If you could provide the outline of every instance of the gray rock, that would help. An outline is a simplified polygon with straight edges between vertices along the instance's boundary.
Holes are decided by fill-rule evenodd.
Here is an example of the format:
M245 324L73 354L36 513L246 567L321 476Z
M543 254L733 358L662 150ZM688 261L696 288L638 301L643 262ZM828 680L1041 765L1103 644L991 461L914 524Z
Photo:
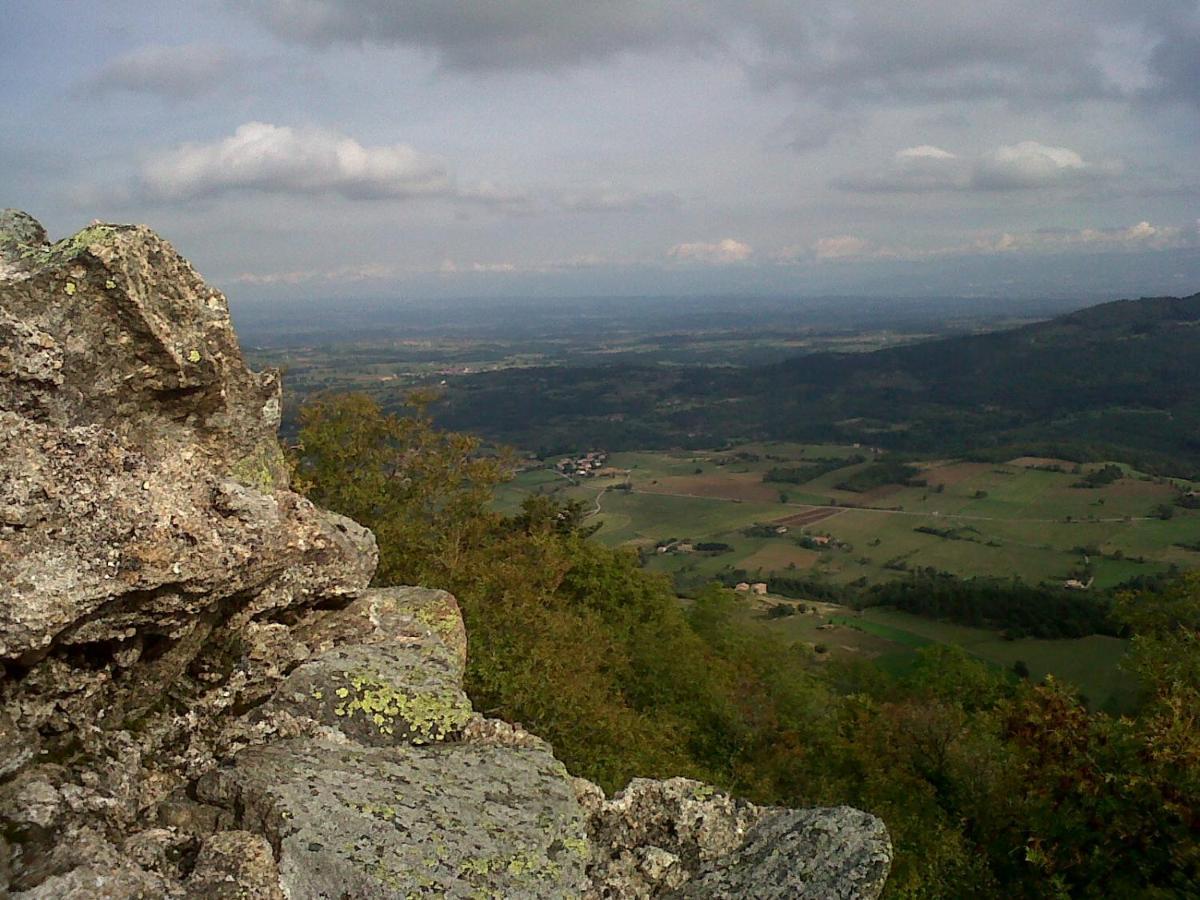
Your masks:
M205 840L198 854L193 870L185 882L186 897L190 900L285 900L278 869L271 847L261 835L243 831L224 831L213 835Z
M890 840L882 820L848 806L829 809L769 810L750 831L743 845L733 852L707 864L673 896L684 898L726 898L730 897L791 898L798 900L856 900L881 896L892 860Z
M386 746L401 743L427 744L458 736L471 719L473 710L461 687L460 675L445 646L436 641L388 645L360 645L332 650L295 669L260 713L268 717L280 710L312 719L344 738L368 746Z
M881 894L890 867L892 847L885 827L878 818L851 808L796 810L759 807L733 798L699 782L678 778L662 781L636 779L611 801L587 781L576 780L576 792L588 815L587 827L592 847L587 898L614 900L653 897L708 898L835 898L873 900Z
M243 751L230 768L220 768L202 778L197 789L202 800L238 811L240 827L264 835L277 848L282 881L288 896L296 898L403 898L408 896L562 898L579 896L583 888L587 846L581 814L561 764L546 752L452 743L423 747L371 748L298 739Z
M53 245L31 216L0 210L0 827L0 892L23 898L265 898L519 897L784 896L875 897L885 878L891 850L881 822L854 810L762 810L686 780L637 781L611 802L594 786L570 778L545 742L520 727L475 714L462 691L467 641L457 601L446 592L415 587L367 590L378 557L371 532L292 493L277 437L279 378L245 368L223 297L164 241L146 228L97 224Z

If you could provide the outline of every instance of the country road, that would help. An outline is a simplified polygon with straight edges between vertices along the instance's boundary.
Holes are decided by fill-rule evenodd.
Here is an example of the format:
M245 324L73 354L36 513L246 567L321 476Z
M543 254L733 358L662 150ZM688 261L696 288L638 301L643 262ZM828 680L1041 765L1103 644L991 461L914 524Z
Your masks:
M839 512L868 512L924 518L932 518L952 520L1027 523L1064 523L1063 518L1013 518L937 512L935 511L924 512L864 506L829 506L793 503L781 503L777 505L802 510L831 510L835 509ZM640 490L633 488L630 493L736 503L749 502L733 498L708 496L686 493ZM1072 524L1120 523L1138 521L1152 521L1154 516L1136 516L1134 517L1115 517L1080 519L1073 519Z

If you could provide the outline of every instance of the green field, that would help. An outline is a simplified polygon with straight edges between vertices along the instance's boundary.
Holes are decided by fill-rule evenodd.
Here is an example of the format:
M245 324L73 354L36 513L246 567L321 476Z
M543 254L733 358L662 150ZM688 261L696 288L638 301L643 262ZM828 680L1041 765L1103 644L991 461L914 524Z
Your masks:
M1118 712L1129 708L1135 697L1134 687L1118 666L1128 646L1125 640L1099 635L1070 640L1004 639L993 631L935 621L891 609L873 608L860 612L827 604L814 604L808 613L779 618L767 618L765 608L772 600L757 603L747 598L740 604L739 616L744 625L819 649L818 659L848 661L869 659L897 673L910 667L919 648L936 643L957 645L976 658L1009 671L1021 661L1035 681L1050 675L1077 688L1093 707Z
M549 468L530 468L501 490L497 506L511 511L529 494L547 493L584 502L590 521L601 526L595 538L609 545L642 547L650 570L700 583L737 568L753 581L777 574L803 575L842 585L864 578L869 583L904 577L911 570L929 567L961 576L1019 577L1029 583L1059 584L1086 572L1095 591L1115 586L1137 576L1200 567L1200 553L1178 545L1200 543L1200 512L1171 504L1180 491L1195 489L1192 483L1151 477L1127 468L1125 477L1096 489L1076 486L1083 476L1103 464L1077 466L1059 461L1022 459L1000 464L949 460L918 463L925 486L886 485L859 494L838 487L850 474L871 465L871 448L780 443L746 445L720 451L615 453L608 462L622 473L605 478L570 481ZM766 620L761 604L743 603L746 622L823 650L822 659L870 659L896 672L908 667L917 648L932 642L956 644L980 659L1009 670L1019 660L1035 679L1051 674L1078 687L1094 706L1121 709L1131 701L1130 686L1117 667L1126 643L1099 635L1073 640L1004 639L994 631L955 625L879 608L859 613L846 609ZM799 484L763 482L767 470L859 455L868 459ZM726 553L654 552L667 539L728 544ZM749 536L743 530L762 522L787 528L786 533ZM832 541L825 547L800 546L807 539L828 536ZM1155 514L1162 504L1172 505L1169 520Z
M869 462L840 469L801 485L763 482L763 474L771 468L871 453L870 449L826 445L754 444L723 451L668 453L616 453L609 463L628 475L573 483L546 468L526 471L500 492L499 508L510 510L530 493L551 493L584 501L601 527L596 538L610 545L652 545L669 538L728 543L734 550L715 557L673 553L654 558L648 565L656 571L713 574L725 567L742 568L761 577L773 571L804 570L843 584L864 577L870 582L900 577L908 570L929 567L963 576L1018 576L1029 582L1060 583L1084 570L1093 575L1096 590L1114 586L1136 576L1200 566L1200 554L1177 545L1200 542L1200 511L1173 507L1170 520L1157 519L1153 511L1193 484L1130 473L1119 481L1094 489L1075 487L1082 475L1101 464L1051 471L1030 467L1051 463L1025 460L1005 464L941 461L920 464L927 486L889 485L859 494L836 486ZM773 537L744 537L742 530L757 522L784 523L789 531ZM837 546L815 552L796 543L802 535L833 537ZM785 521L806 514L829 516L808 524ZM612 490L625 483L631 490Z

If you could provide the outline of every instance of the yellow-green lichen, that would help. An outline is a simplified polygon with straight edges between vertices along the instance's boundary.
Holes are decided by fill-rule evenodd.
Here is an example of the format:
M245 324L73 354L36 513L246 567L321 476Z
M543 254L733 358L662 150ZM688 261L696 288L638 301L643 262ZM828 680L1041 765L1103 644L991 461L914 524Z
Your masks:
M459 635L461 619L444 605L440 604L436 606L431 605L419 607L414 614L417 621L437 634L449 646Z
M362 814L386 821L391 821L397 817L397 811L395 807L388 805L364 804L354 804L355 809Z
M339 717L359 718L368 722L384 735L394 735L398 725L413 744L434 742L465 727L471 716L471 706L457 691L446 690L415 693L389 683L373 672L359 670L343 676L349 686L338 688L335 692L341 701L332 710Z
M509 856L486 857L464 860L459 867L459 876L467 879L485 877L502 872L517 881L558 880L562 874L560 866L539 853L531 851L521 851Z
M21 252L20 257L36 266L44 266L56 261L61 262L74 258L92 246L106 242L117 230L117 226L105 225L92 225L73 235L48 246L31 246Z
M188 361L192 363L200 363L202 356L199 350L193 349L188 352L187 357Z
M282 451L276 441L265 441L255 450L235 462L230 469L231 476L240 483L267 493L271 492L280 481L277 475L284 471L284 461Z
M106 279L105 284L105 288L110 290L116 288L117 284L114 280L110 278L111 279Z
M74 295L77 289L76 284L72 281L66 281L64 289L66 294L70 295Z
M72 257L82 252L92 245L106 242L117 230L116 226L106 225L92 225L63 240L58 241L49 248L48 253L53 256Z
M581 837L569 836L560 839L565 848L576 855L586 857L590 855L590 846L587 840Z

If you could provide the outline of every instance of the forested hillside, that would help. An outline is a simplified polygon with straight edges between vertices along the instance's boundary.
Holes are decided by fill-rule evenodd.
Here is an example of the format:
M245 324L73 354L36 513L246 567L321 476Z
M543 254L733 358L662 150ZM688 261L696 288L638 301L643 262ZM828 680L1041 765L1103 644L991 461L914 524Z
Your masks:
M1120 458L1152 471L1183 475L1200 472L1200 400L1187 374L1200 362L1200 293L1186 298L1157 298L1109 303L1015 330L949 338L862 354L811 354L773 365L746 368L633 366L512 369L464 378L450 384L438 421L533 450L557 452L589 445L612 449L718 445L724 442L757 438L856 441L922 454L1005 453L1018 449L1077 459Z
M379 538L379 584L416 583L453 590L462 605L469 642L466 686L477 709L525 724L551 740L570 770L613 788L632 777L688 773L765 804L859 805L885 819L897 852L887 897L1184 896L1200 876L1200 849L1194 834L1200 791L1200 749L1195 721L1200 677L1200 582L1194 574L1161 590L1120 597L1112 614L1118 628L1134 636L1127 666L1142 690L1136 711L1121 718L1090 710L1072 688L1049 679L1037 684L947 646L923 647L910 671L895 675L873 665L818 662L809 648L739 627L733 593L713 584L682 605L666 579L641 570L636 554L588 540L581 506L532 496L514 516L496 513L488 506L491 489L504 475L503 461L480 456L478 440L434 430L420 408L404 419L383 415L368 397L330 398L306 410L296 471L312 499L367 523ZM927 599L950 615L964 597L950 582L892 601Z

